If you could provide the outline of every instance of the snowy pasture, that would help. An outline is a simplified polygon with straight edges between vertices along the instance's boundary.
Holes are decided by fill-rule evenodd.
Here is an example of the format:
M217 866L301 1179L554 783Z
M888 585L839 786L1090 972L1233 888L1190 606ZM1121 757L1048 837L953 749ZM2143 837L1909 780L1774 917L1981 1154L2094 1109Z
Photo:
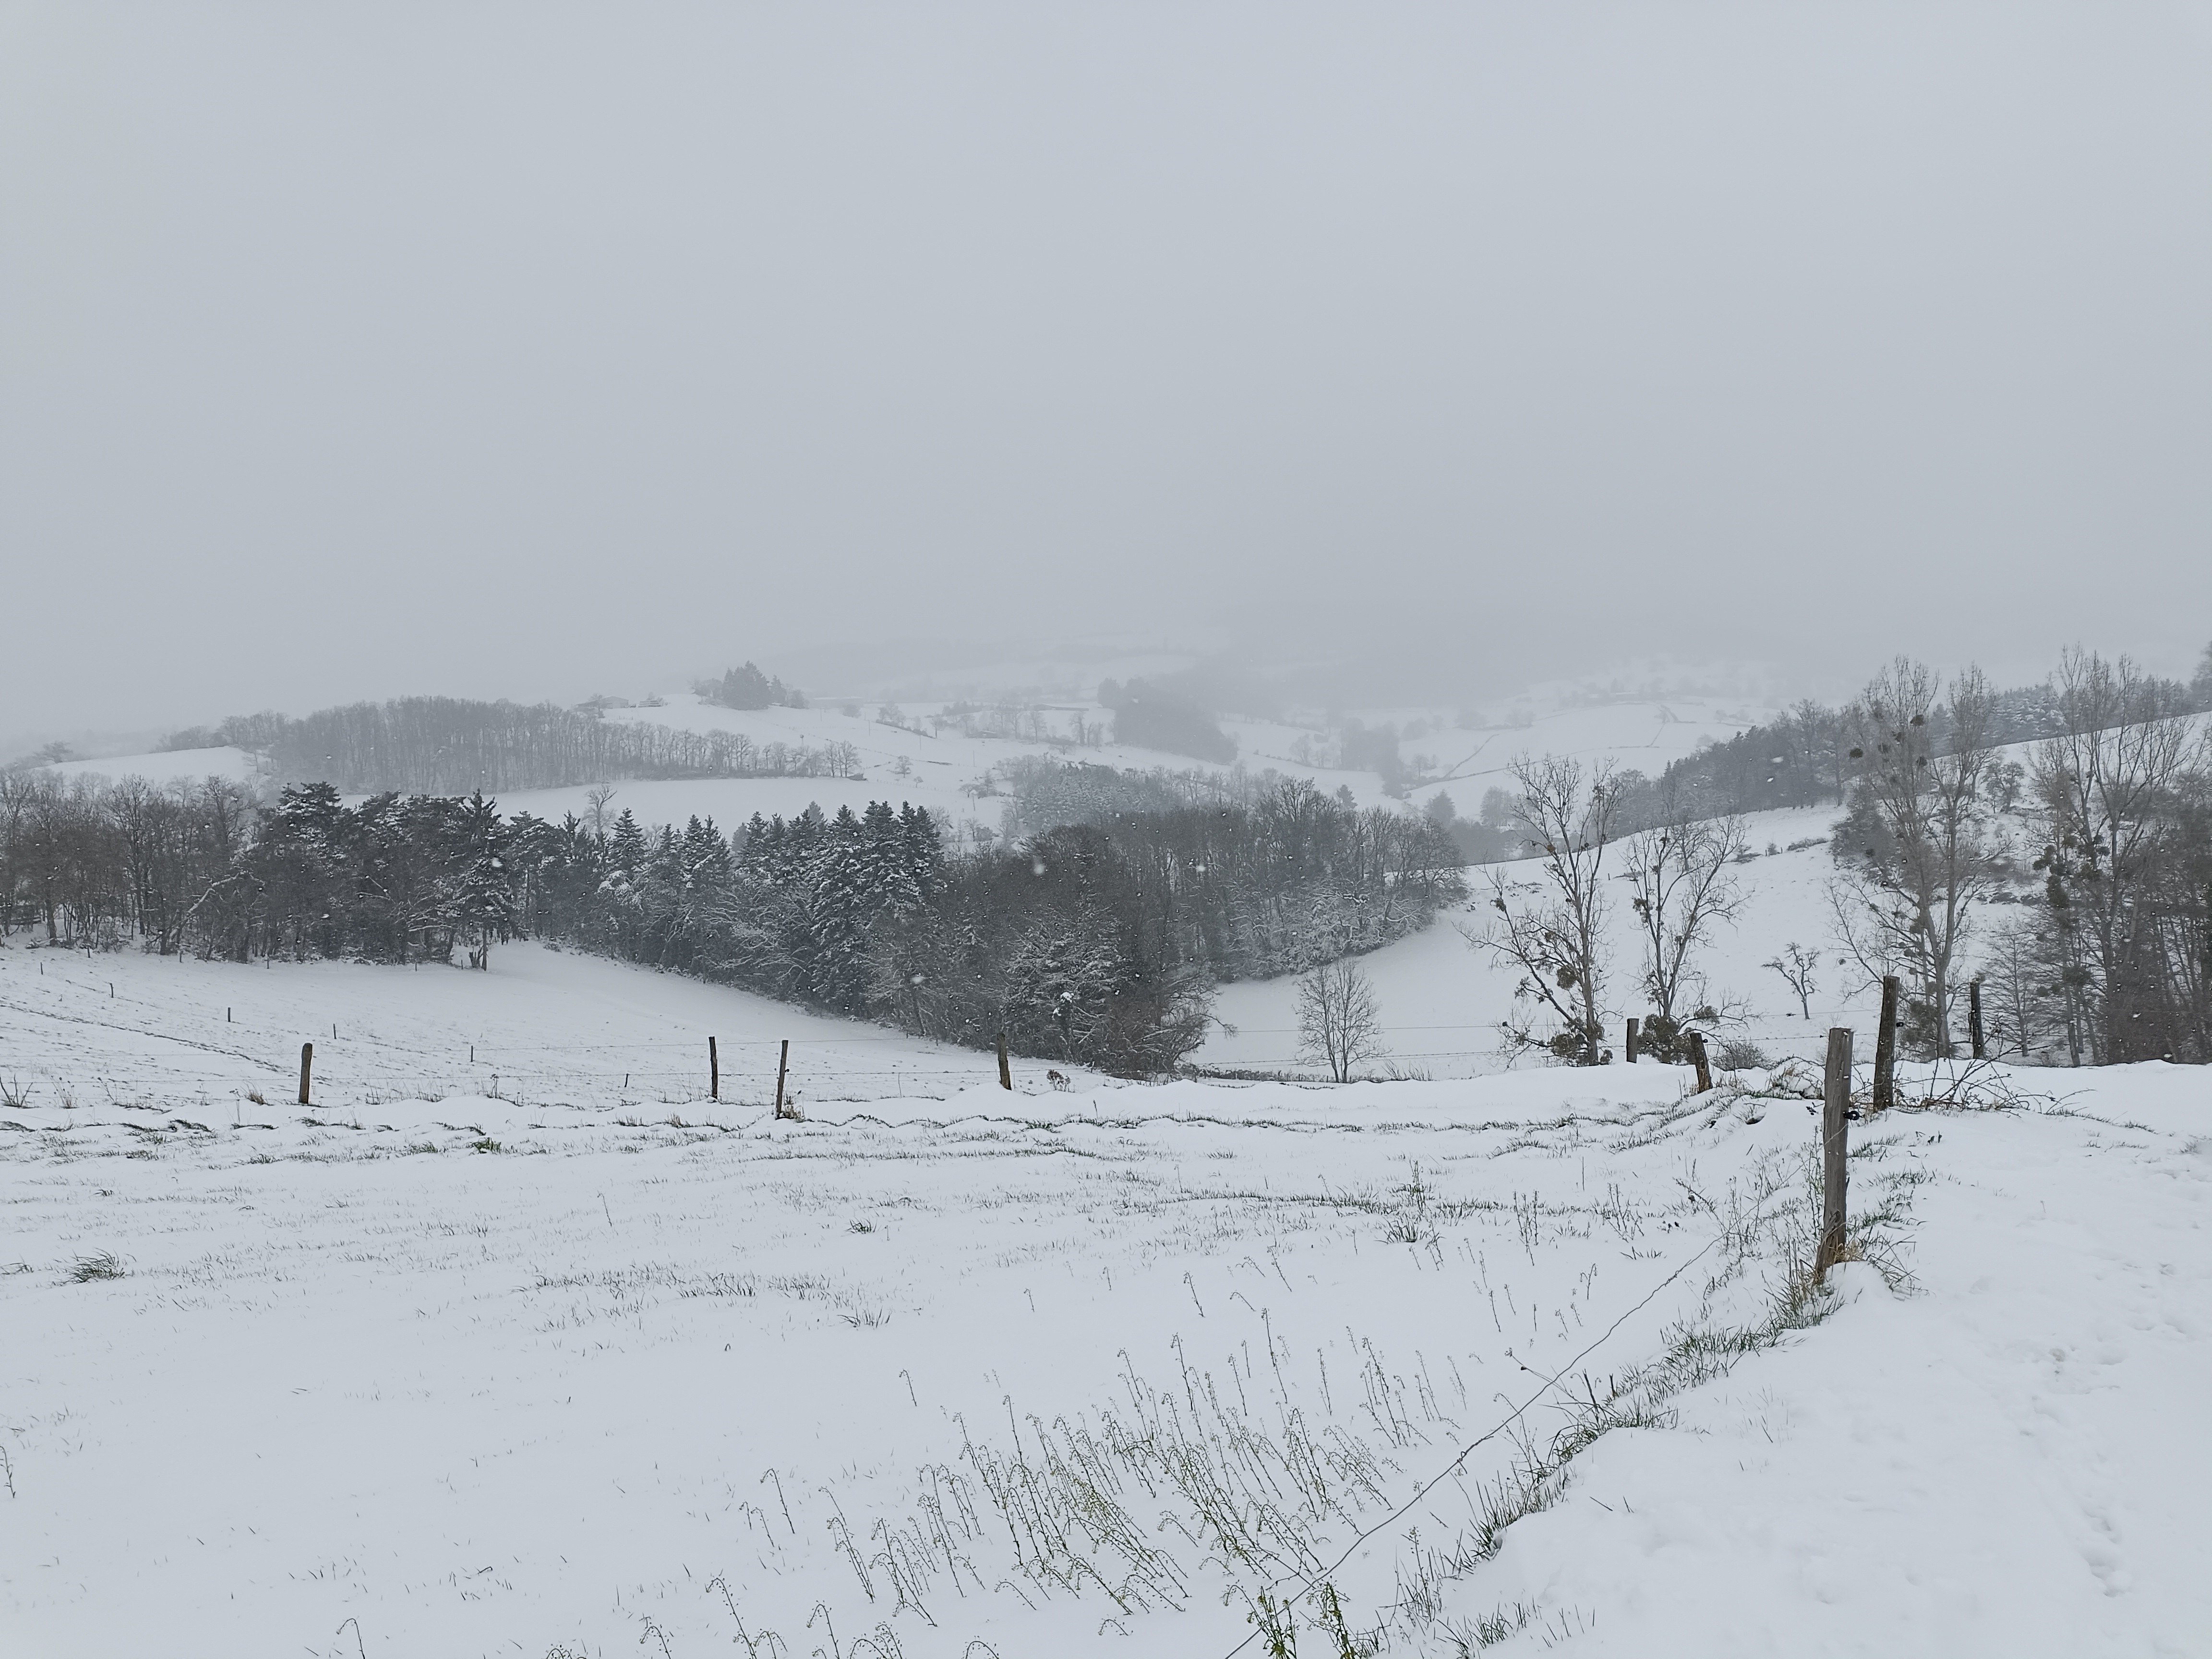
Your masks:
M50 769L59 776L113 780L136 777L155 784L197 783L211 776L244 784L256 781L260 777L254 756L235 747L224 747L165 750L61 763Z
M2212 1376L2212 1090L2187 1069L1978 1074L1970 1111L1941 1104L1853 1126L1856 1261L1806 1294L1814 1120L1796 1079L1752 1073L1694 1099L1672 1069L1540 1070L1423 1085L1048 1084L1033 1064L1003 1093L985 1060L892 1040L841 1062L837 1037L876 1035L685 981L547 951L502 950L489 972L207 965L0 950L0 1079L21 1102L1 1108L0 1651L43 1654L782 1655L863 1659L1276 1651L1407 1653L2193 1653L2212 1626L2199 1509L2212 1449L2193 1419ZM805 1121L769 1121L758 1062L704 1102L703 1034L741 1044L792 1035ZM290 1103L297 1041L314 1036L323 1088L311 1109ZM665 1047L667 1077L617 1079L624 1043ZM527 1053L547 1069L491 1080L486 1056ZM1916 1072L1909 1098L1956 1086Z
M301 1043L315 1043L313 1100L349 1114L387 1103L484 1096L560 1110L668 1109L706 1103L710 1087L708 1037L717 1040L724 1103L771 1102L782 1041L793 1043L789 1092L799 1100L945 1094L992 1070L991 1057L905 1037L878 1025L819 1016L747 994L538 944L519 943L497 949L489 974L437 964L392 969L343 962L232 964L122 953L91 956L58 950L0 949L0 1076L34 1107L167 1112L197 1119L267 1116L248 1097L283 1104L295 1098ZM1023 1060L1017 1071L1042 1079L1047 1066Z

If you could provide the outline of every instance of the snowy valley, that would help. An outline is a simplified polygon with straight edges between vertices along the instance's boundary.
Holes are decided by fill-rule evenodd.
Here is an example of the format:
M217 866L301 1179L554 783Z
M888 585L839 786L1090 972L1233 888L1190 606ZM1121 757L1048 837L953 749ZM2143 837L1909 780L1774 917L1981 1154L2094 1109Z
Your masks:
M2212 1659L2212 0L2058 5L795 3L3 3L0 34L0 1659Z
M483 972L445 962L226 961L44 946L34 929L0 947L0 1171L12 1218L0 1279L12 1364L4 1409L9 1630L24 1652L617 1655L923 1659L1127 1652L1204 1659L1242 1654L2195 1652L2212 1611L2193 1562L2212 1451L2172 1433L2212 1376L2212 1102L2201 1066L1906 1063L1898 1109L1852 1123L1850 1259L1814 1285L1820 1037L1832 1023L1873 1032L1873 991L1827 940L1834 807L1747 815L1738 908L1701 959L1742 1058L1703 1095L1684 1066L1516 1065L1497 1040L1514 981L1478 944L1480 896L1359 959L1382 1017L1376 1081L1328 1085L1300 1048L1292 975L1227 983L1184 1075L1143 1081L1017 1052L1003 1090L991 1054L542 941L500 944ZM641 813L739 815L837 796L830 779L625 782ZM1673 726L1638 708L1577 718L1585 760L1628 754ZM971 739L933 803L974 814L998 748ZM935 740L886 742L854 800L903 754L918 787ZM1768 964L1796 941L1821 944L1804 999ZM837 741L836 720L792 714L791 741ZM1632 959L1636 918L1620 903L1608 949Z

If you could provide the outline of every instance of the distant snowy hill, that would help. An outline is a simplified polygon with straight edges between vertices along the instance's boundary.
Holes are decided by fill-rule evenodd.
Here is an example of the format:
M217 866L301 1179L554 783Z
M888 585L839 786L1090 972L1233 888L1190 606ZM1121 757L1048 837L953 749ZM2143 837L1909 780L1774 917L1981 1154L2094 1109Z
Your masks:
M757 814L791 817L815 803L829 812L880 799L927 808L948 827L998 830L1004 808L994 769L1014 759L1042 757L1140 771L1160 769L1227 773L1230 765L1110 741L1113 712L1087 701L971 713L963 734L958 705L922 704L866 706L732 710L685 694L648 706L608 708L602 717L692 733L741 736L764 753L775 744L819 753L830 745L849 745L854 776L767 775L684 779L611 778L611 811L629 811L647 824L710 817L727 830ZM1510 785L1510 765L1519 756L1553 751L1657 775L1669 762L1738 732L1765 710L1706 704L1628 702L1559 709L1492 729L1461 727L1452 710L1390 709L1349 718L1400 733L1395 750L1410 770L1399 799L1410 811L1449 791L1463 816L1477 811L1487 789ZM1328 794L1346 790L1361 806L1389 805L1395 798L1374 769L1336 763L1338 726L1318 712L1293 721L1223 718L1221 727L1237 744L1237 768L1308 780ZM138 777L165 783L216 775L248 783L264 775L255 756L228 747L143 753L68 763L54 769L63 776ZM501 806L556 821L567 814L588 815L592 784L503 792Z
M240 782L252 782L259 775L252 757L240 749L224 747L156 751L63 763L51 769L64 777L86 776L114 780L135 777L158 783L194 781L212 776Z

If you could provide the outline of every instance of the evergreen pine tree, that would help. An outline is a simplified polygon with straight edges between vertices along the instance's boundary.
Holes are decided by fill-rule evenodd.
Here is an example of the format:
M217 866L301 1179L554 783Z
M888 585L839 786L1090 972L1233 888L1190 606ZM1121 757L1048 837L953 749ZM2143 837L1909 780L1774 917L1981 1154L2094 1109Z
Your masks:
M645 863L647 848L646 833L636 821L630 809L625 807L617 817L611 846L611 860L612 867L633 877Z
M492 942L512 936L516 898L514 875L506 859L511 833L495 807L478 790L452 814L450 830L456 866L455 919L468 940L469 966L477 969L488 969Z

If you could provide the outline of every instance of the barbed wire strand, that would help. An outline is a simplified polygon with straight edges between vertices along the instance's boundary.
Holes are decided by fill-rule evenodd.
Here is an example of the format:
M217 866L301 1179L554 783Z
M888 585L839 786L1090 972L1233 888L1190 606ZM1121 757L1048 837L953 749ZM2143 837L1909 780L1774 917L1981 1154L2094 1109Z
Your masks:
M1515 1424L1593 1352L1729 1236L1725 1229L1659 1282L1643 1299L1620 1315L1602 1334L1566 1362L1508 1415L1461 1450L1448 1464L1388 1516L1358 1533L1332 1565L1304 1579L1297 1593L1282 1601L1285 1611L1305 1599L1316 1588L1328 1581L1365 1541L1405 1516L1432 1491L1458 1472L1472 1453ZM1222 1659L1235 1659L1262 1635L1262 1629L1256 1627L1241 1642L1229 1650ZM1286 1581L1268 1586L1272 1592Z

